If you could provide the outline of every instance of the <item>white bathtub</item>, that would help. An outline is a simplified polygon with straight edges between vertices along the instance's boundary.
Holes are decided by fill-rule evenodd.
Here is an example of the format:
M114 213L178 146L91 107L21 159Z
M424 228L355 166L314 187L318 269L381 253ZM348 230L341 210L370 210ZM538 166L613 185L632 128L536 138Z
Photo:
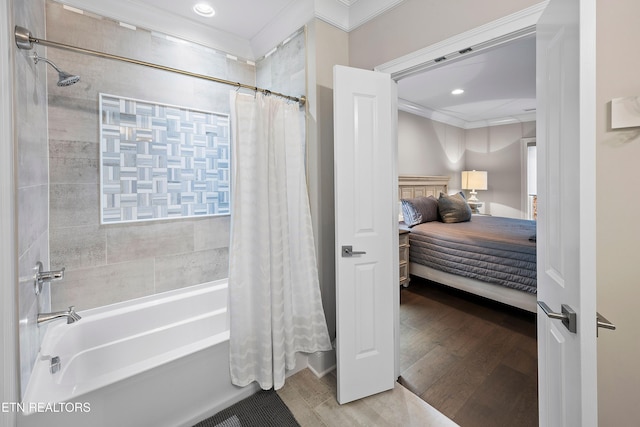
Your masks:
M82 319L74 324L66 324L66 320L57 320L50 323L23 399L25 414L19 417L19 426L43 425L54 426L189 426L255 392L255 387L238 388L230 382L228 353L229 321L227 309L227 279L80 312ZM50 359L55 356L60 357L61 369L53 375L50 371ZM64 405L59 402L73 402Z

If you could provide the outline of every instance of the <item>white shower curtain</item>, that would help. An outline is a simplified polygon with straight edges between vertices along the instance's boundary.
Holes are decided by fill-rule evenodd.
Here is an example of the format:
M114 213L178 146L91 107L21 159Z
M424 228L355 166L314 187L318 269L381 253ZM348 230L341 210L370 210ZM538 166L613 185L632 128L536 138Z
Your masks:
M254 381L258 382L262 389L280 388L284 385L285 371L295 366L295 352L309 353L331 349L321 298L305 176L299 106L272 96L233 93L231 97L232 112L234 175L232 183L232 209L229 283L230 319L230 366L232 381L235 385L245 386Z

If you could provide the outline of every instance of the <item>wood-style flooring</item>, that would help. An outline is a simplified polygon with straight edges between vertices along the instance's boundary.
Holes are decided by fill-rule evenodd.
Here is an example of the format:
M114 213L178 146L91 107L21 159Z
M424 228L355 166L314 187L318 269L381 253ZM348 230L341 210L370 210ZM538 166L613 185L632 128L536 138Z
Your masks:
M339 405L336 399L336 393L337 389L335 371L320 378L316 377L310 370L305 369L287 378L284 387L278 390L278 394L291 411L298 423L303 427L456 427L456 424L402 386L396 382L394 389L345 404Z
M401 347L400 354L401 374L400 383L462 427L489 426L538 426L537 385L537 351L535 315L421 279L413 276L409 287L401 289L400 323Z

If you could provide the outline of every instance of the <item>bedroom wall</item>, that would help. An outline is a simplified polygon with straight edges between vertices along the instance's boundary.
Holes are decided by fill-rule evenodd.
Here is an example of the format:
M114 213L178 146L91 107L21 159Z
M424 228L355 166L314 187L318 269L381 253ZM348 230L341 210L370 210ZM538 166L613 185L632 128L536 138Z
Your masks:
M521 138L536 137L536 122L530 122L504 125L465 130L465 141L466 153L465 170L484 170L488 172L488 190L479 192L478 197L485 205L479 210L490 215L517 218L523 218L521 182L522 178L522 153Z
M535 122L522 123L471 129L463 129L409 113L400 111L398 119L398 167L399 175L441 175L450 176L450 192L459 190L461 186L461 170L488 170L488 190L479 192L478 198L486 204L479 211L492 215L519 218L523 218L521 186L522 167L521 160L521 138L535 137Z
M442 175L451 177L449 187L450 191L459 190L461 186L461 172L465 166L465 138L463 129L403 111L398 111L398 175Z
M640 414L638 399L640 392L640 370L637 363L640 358L640 342L638 335L640 312L637 308L640 290L637 272L640 223L637 217L640 210L640 201L637 197L637 172L640 155L640 128L610 130L609 112L611 98L640 95L640 79L638 75L640 56L632 54L640 37L640 28L637 24L637 18L640 14L640 3L635 0L597 0L597 77L596 88L597 116L596 141L597 252L597 310L618 326L616 331L600 331L598 342L598 400L599 426L637 425Z

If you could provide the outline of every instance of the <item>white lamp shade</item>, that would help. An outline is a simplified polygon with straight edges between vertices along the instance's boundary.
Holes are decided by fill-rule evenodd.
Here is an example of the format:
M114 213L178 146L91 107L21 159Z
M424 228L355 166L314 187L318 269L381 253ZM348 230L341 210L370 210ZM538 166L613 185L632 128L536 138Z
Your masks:
M474 171L462 171L462 189L469 190L487 190L487 171Z

